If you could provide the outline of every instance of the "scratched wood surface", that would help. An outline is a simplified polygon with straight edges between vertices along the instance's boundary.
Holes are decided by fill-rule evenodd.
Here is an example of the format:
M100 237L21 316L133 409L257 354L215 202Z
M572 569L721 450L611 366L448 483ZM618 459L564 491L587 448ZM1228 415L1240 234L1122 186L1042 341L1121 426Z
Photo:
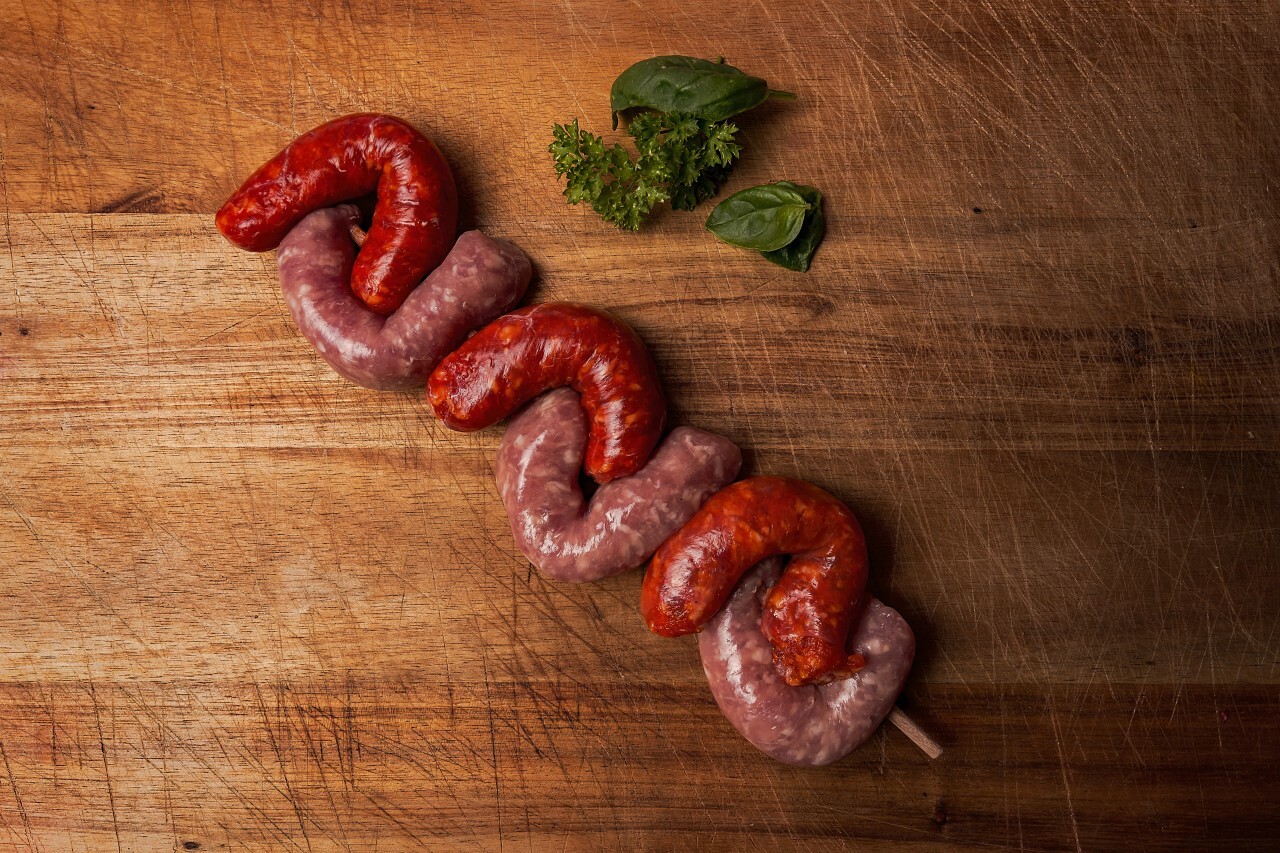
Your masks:
M1280 216L1276 196L1280 8L1276 3L926 0L803 4L576 3L31 3L0 3L0 622L0 845L7 849L798 848L930 849L949 844L1034 850L1271 850L1280 835L1280 673L1277 666L1280 550ZM849 501L868 523L875 591L906 614L920 636L919 660L901 703L947 747L932 763L892 730L830 769L784 768L755 753L718 715L690 642L652 637L638 617L636 574L580 588L545 582L514 551L491 477L497 430L461 437L438 426L420 395L367 393L334 377L294 331L274 281L274 259L235 251L214 233L210 213L250 170L297 134L335 115L366 110L397 112L436 137L459 173L466 222L520 242L539 269L534 299L576 299L616 310L652 344L679 420L723 432L746 446L750 472L807 476ZM800 97L743 118L745 153L729 189L787 177L824 189L831 232L809 276L787 273L713 242L696 215L665 214L639 235L621 234L563 203L545 151L551 123L573 117L607 131L609 82L633 60L667 52L726 57Z

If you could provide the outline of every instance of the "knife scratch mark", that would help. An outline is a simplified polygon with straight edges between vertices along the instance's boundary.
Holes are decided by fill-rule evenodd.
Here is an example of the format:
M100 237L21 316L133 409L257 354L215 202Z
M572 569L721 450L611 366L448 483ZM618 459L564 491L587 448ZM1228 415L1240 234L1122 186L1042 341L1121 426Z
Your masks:
M100 708L97 698L96 689L93 682L88 681L88 691L90 695L95 719L108 799L117 849L122 853L123 847L120 835L117 811L115 801L114 793L101 718Z
M1062 744L1057 717L1052 695L1050 695L1050 715L1066 798L1071 827L1077 853L1083 853L1072 796L1068 769Z

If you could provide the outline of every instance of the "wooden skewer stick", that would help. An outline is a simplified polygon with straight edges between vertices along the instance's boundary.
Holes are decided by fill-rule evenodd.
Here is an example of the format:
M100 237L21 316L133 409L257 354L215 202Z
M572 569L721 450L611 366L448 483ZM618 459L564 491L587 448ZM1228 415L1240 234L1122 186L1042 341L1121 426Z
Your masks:
M942 753L942 747L935 741L902 711L895 705L887 716L890 721L931 759L937 759Z

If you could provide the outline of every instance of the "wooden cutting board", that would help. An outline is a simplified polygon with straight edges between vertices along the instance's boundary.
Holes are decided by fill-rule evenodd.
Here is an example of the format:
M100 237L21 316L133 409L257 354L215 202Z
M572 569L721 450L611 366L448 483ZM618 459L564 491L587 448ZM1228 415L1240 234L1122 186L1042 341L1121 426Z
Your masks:
M364 2L8 3L0 8L0 637L0 844L16 849L797 848L924 849L949 843L1037 850L1264 850L1277 841L1280 707L1277 637L1280 488L1280 214L1276 198L1280 8L1274 3L1051 2L683 3ZM498 429L458 436L435 422L421 394L367 392L337 379L294 331L277 288L273 256L237 252L213 231L211 213L247 173L299 133L349 111L399 113L436 139L458 171L466 224L518 241L538 267L533 300L577 300L612 310L637 328L658 358L677 421L719 431L746 447L749 472L805 476L844 498L865 519L871 538L874 591L910 618L921 644L903 704L947 749L932 763L892 730L833 767L806 771L772 763L739 738L714 707L692 643L649 635L637 612L638 573L581 588L543 581L514 550L491 476ZM791 274L712 240L698 214L661 214L640 234L622 234L563 201L545 149L555 120L608 131L608 85L632 61L665 52L723 57L799 95L741 118L745 154L727 189L784 178L818 185L828 197L829 236L810 275Z

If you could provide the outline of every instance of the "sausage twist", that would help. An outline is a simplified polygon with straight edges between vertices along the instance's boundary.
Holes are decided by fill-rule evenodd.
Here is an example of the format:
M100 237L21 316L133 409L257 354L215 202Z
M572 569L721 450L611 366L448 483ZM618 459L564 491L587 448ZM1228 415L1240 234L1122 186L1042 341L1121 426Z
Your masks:
M687 521L711 494L734 480L742 464L739 448L726 438L689 427L677 427L664 440L644 467L634 475L614 480L600 487L587 503L578 483L587 437L587 419L576 393L563 387L543 394L512 419L497 449L495 475L518 549L545 575L562 581L583 582L602 579L640 566L669 535Z
M507 314L483 328L442 361L428 379L428 397L437 417L451 429L470 431L491 426L543 391L568 385L579 392L590 422L584 469L599 483L634 474L645 464L662 434L667 409L655 365L646 347L629 327L602 311L570 303L542 303Z
M664 636L678 636L695 632L722 607L744 573L763 560L777 555L793 555L785 572L766 598L762 629L773 645L773 660L789 685L801 685L846 677L863 665L858 656L845 654L846 639L865 601L868 566L865 539L856 517L838 500L810 483L779 477L756 477L734 483L710 498L692 518L657 550L642 587L641 611L650 629Z
M351 272L351 289L370 309L384 316L393 313L428 272L439 265L454 243L458 213L457 189L447 162L435 144L399 118L377 114L358 114L332 120L299 137L253 173L216 213L217 228L236 246L251 251L272 250L307 213L377 191L378 198L368 236Z
M351 291L350 280L355 253L350 231L358 220L358 210L350 204L309 213L280 243L277 259L282 290L289 310L300 331L337 373L353 382L377 390L396 390L423 387L431 370L476 328L515 306L523 296L533 273L528 259L514 244L472 230L460 235L441 265L432 271L389 318L368 309Z
M821 766L838 760L867 741L890 712L911 667L915 646L914 634L899 613L872 598L850 635L847 649L862 658L863 666L846 679L797 687L786 684L770 659L771 643L761 630L762 600L779 579L783 560L773 557L746 574L727 602L698 635L700 657L715 699L725 717L752 744L776 760L800 766Z

